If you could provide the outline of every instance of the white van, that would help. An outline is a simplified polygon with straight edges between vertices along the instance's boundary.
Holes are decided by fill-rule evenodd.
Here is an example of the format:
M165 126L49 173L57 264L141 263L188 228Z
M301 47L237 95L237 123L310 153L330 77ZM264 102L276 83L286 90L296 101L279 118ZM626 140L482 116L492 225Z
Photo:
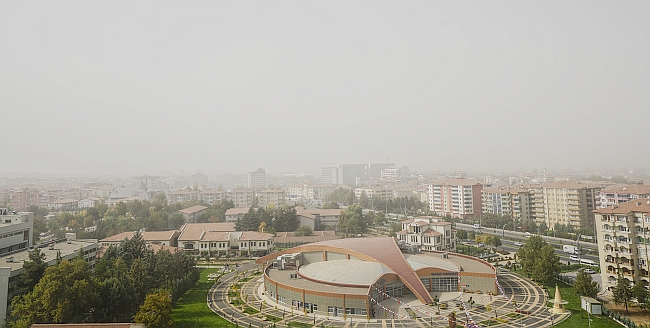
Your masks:
M594 266L594 267L598 265L595 262L595 261L587 259L580 259L580 264L588 265L590 266Z

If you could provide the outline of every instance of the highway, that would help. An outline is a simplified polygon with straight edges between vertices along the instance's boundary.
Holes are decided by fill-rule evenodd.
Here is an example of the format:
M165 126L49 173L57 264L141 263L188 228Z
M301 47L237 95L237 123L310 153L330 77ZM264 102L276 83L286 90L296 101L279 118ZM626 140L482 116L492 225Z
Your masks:
M513 243L518 242L525 243L526 240L525 233L511 231L484 227L480 229L476 229L472 225L457 223L455 225L456 229L471 231L473 230L477 233L485 233L499 236L503 244L499 249L504 249L511 252L515 252L520 248ZM579 245L583 252L580 256L582 258L589 259L599 263L597 244L585 242L580 242ZM566 239L545 236L541 236L547 243L555 245L576 245L575 241ZM559 256L561 261L565 263L570 260L570 254L563 252L562 249L555 248L555 253ZM477 247L477 244L473 241L468 242L463 242L463 244L468 244Z

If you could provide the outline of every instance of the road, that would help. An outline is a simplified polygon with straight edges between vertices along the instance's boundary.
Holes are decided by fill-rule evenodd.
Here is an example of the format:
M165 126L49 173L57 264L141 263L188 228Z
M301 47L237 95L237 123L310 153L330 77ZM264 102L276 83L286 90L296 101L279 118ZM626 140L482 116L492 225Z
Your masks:
M525 234L520 232L515 232L506 230L504 231L497 229L489 228L475 229L472 225L456 223L456 228L458 229L472 231L497 235L502 238L503 247L499 247L511 251L517 251L518 247L513 244L518 241L524 243L526 239ZM590 259L599 264L597 245L592 243L580 242L579 245L585 254L580 255L580 258ZM541 237L550 244L559 245L575 245L575 241L565 239L546 236ZM563 262L570 261L569 254L564 252L560 249L555 248L555 253L560 256L560 258Z
M321 316L305 315L301 313L292 313L264 304L257 291L262 281L261 276L256 276L250 281L243 283L240 293L241 299L245 299L248 306L262 311L258 314L252 315L246 315L239 309L230 304L227 291L229 287L241 277L231 273L221 277L207 293L207 302L212 311L230 321L242 327L270 327L273 323L263 320L265 315L270 315L284 319L276 323L276 327L285 327L290 322L297 322L315 326L321 326L351 328L390 328L415 327L419 328L430 327L447 327L446 317L450 311L459 311L458 320L463 322L466 318L461 309L440 310L443 316L442 320L427 316L410 319L395 320L389 319L380 319L347 321L337 320ZM469 314L474 321L478 323L496 315L509 320L508 327L518 327L522 326L538 328L547 327L567 317L565 316L551 315L546 308L548 296L544 290L531 281L513 273L505 271L499 273L498 280L506 295L512 300L516 300L516 306L509 302L502 296L495 295L489 313L482 309L469 309ZM529 313L517 318L513 318L505 315L514 315L516 307ZM254 264L250 263L237 269L241 271L254 268ZM450 303L460 307L459 299ZM465 300L475 294L464 294Z

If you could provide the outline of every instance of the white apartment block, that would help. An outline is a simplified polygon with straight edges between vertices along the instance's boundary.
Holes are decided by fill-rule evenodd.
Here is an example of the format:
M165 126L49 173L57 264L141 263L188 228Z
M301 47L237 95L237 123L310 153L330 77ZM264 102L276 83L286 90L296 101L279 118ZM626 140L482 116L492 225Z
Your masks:
M482 195L482 203L483 213L488 213L502 215L519 220L529 220L533 218L532 209L532 192L527 189L517 188L495 188L486 188L481 191Z
M641 283L648 289L650 285L649 266L650 244L650 199L639 199L601 209L595 210L595 219L597 227L597 237L602 280L602 291L611 290L616 284L619 276L635 284Z
M402 231L398 232L397 236L399 240L404 242L408 245L415 246L419 249L423 250L444 251L455 251L455 232L451 229L452 225L451 222L445 222L441 217L422 216L410 220L402 221Z
M313 185L300 184L296 185L289 186L285 188L285 195L287 196L299 198L306 200L320 201L324 201L328 195L334 192L337 188L337 186L329 184L321 184Z
M198 192L194 191L182 190L177 190L179 191L169 192L167 195L168 203L171 204L178 203L182 203L194 200L194 201L198 200Z
M637 199L644 198L650 198L650 185L623 185L625 186L612 187L601 190L597 192L596 201L599 208L604 208Z
M386 200L393 199L394 194L393 190L388 188L382 187L369 187L365 188L354 188L356 198L359 199L364 192L368 198L377 198L382 200Z
M248 188L255 188L253 189L261 188L265 188L266 186L266 174L264 169L260 168L253 172L249 172L248 175L247 184Z
M473 216L482 213L482 202L481 191L484 187L479 182L473 179L455 178L429 185L429 207L431 211L441 216L449 215L453 217L459 217L464 218Z
M243 189L238 189L232 190L228 192L228 198L233 201L236 207L251 207L255 196L255 190L251 189L247 189L241 188Z
M533 215L536 222L539 223L545 222L548 227L552 229L556 223L578 227L585 225L592 224L593 216L592 211L596 209L596 203L595 194L601 188L589 184L577 182L565 181L567 182L557 182L531 186L533 193Z
M285 204L285 192L283 189L275 188L271 188L255 192L258 200L258 205L263 207L267 207L272 204L276 208L281 206Z

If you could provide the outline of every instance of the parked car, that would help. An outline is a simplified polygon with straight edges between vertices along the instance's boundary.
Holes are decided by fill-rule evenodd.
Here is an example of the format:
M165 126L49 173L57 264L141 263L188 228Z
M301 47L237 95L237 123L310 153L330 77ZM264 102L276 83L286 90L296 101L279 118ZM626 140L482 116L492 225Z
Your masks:
M593 274L596 272L593 270L588 268L584 270L585 273L589 274Z
M570 259L571 261L575 261L578 262L579 260L578 256L574 255L570 255Z
M520 246L518 247L523 246L523 243L519 242L515 242L514 245L516 246Z

